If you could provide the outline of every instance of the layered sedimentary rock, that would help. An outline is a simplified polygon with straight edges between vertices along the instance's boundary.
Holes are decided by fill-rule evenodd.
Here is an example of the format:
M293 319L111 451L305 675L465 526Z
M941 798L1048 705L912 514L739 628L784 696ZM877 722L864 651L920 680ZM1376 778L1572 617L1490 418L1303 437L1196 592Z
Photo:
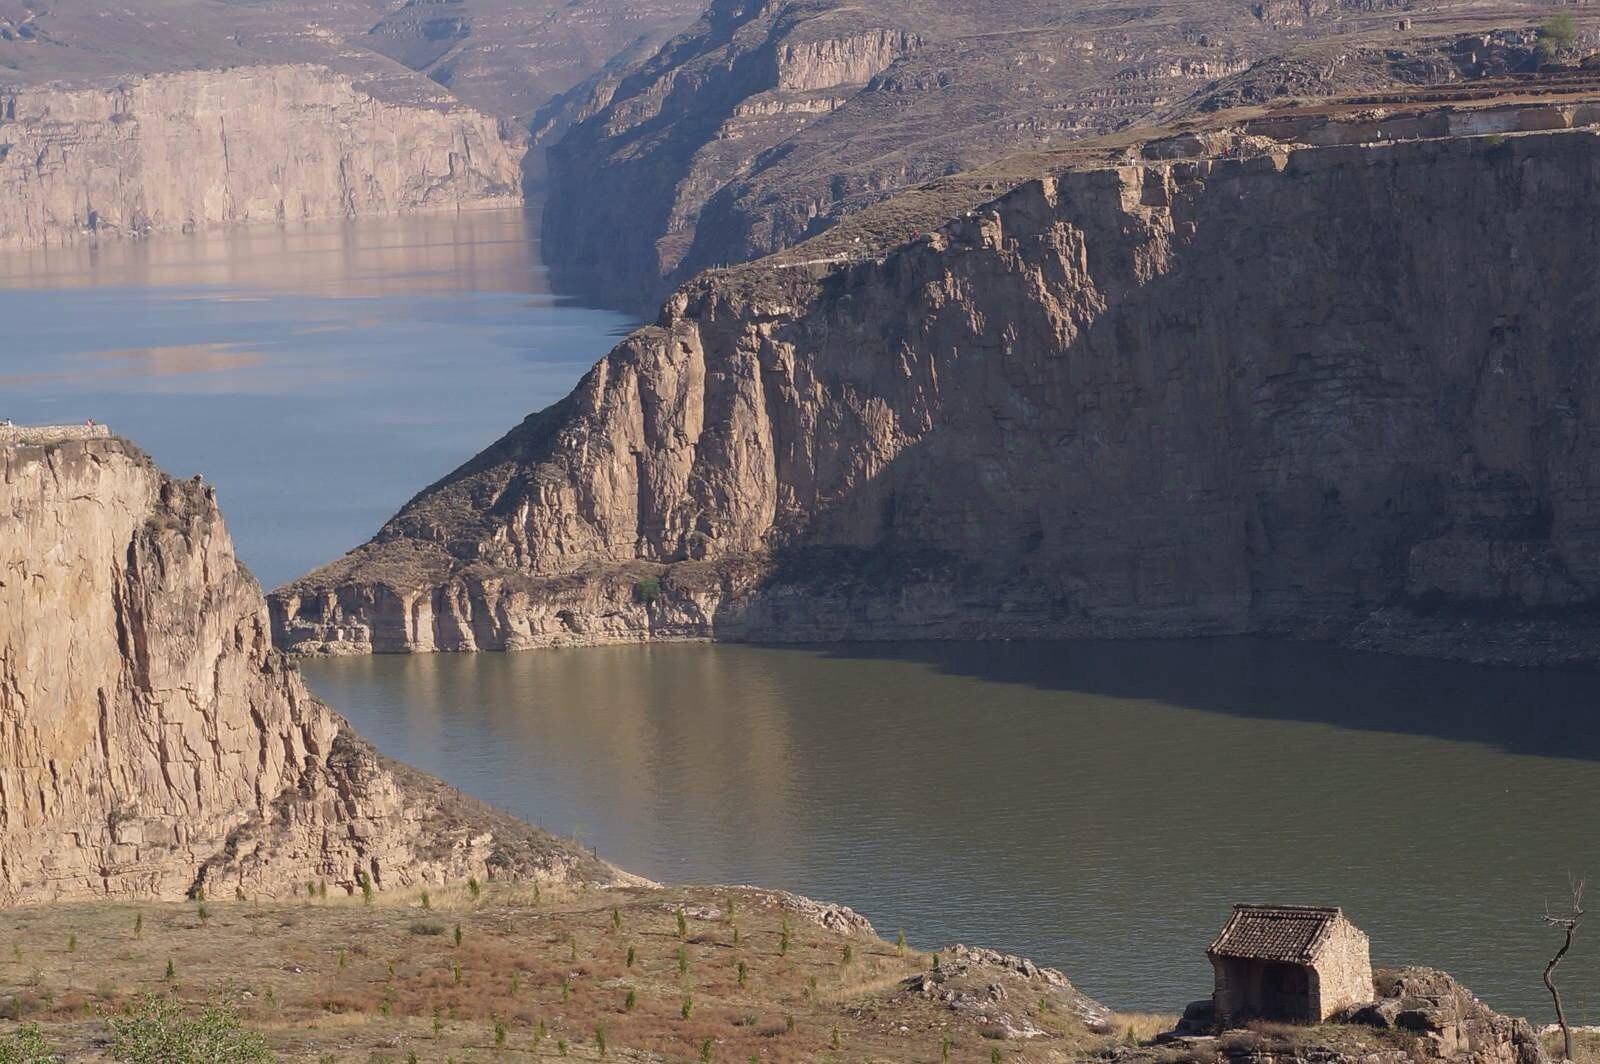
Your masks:
M1217 3L1212 0L1161 0L1135 10L1111 0L1064 6L1039 0L954 0L942 3L751 0L716 0L698 25L596 92L583 119L551 152L550 210L546 216L546 255L569 280L614 301L657 300L700 269L742 262L788 247L901 190L1014 153L1113 131L1223 83L1258 60L1293 48L1306 72L1283 90L1302 96L1409 77L1403 63L1354 64L1352 53L1407 55L1417 41L1394 33L1388 2ZM1433 62L1432 74L1454 75L1450 62Z
M1301 128L1330 147L1275 145L1250 157L1145 162L1038 177L885 256L825 267L769 262L698 279L584 377L576 391L413 500L372 542L273 596L275 635L288 648L339 652L461 650L652 638L804 639L945 636L1157 636L1266 632L1355 639L1369 645L1515 661L1593 659L1599 646L1587 622L1600 591L1600 381L1588 352L1600 301L1587 259L1600 219L1593 210L1600 141L1593 130L1463 138L1450 131L1538 128L1595 117L1583 110L1444 115L1428 140L1340 145L1338 135Z
M497 121L456 103L401 104L368 95L347 77L307 64L156 75L105 88L30 88L0 95L0 248L29 248L67 243L93 234L188 229L212 224L313 219L519 204L519 151L502 138Z
M382 758L306 690L294 669L272 650L260 588L236 560L210 487L166 477L134 446L93 431L0 432L0 904L92 896L180 897L199 890L281 895L312 880L355 891L363 878L377 888L498 874L612 880L620 874L578 850L463 798L439 782Z

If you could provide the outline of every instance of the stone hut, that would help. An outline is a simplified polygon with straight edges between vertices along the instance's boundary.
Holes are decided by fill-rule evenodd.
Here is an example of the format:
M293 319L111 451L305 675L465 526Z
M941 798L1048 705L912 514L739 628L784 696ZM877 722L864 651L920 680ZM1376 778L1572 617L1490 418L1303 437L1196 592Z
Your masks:
M1375 997L1368 936L1347 920L1339 908L1240 904L1207 952L1214 971L1214 1005L1217 1022L1224 1028L1252 1018L1311 1023L1321 1022L1348 1006L1369 1002Z

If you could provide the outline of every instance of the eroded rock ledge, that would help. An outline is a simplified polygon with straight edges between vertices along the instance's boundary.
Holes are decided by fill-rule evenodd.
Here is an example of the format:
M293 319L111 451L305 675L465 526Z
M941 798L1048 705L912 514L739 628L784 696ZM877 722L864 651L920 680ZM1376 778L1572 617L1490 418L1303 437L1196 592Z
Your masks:
M272 649L260 588L237 561L210 487L166 477L135 446L89 429L0 435L0 904L99 896L175 898L198 891L282 895L312 880L354 892L364 876L378 889L493 875L637 883L575 847L459 795L438 781L381 757L304 687L296 671Z
M1262 632L1351 640L1362 646L1511 662L1590 662L1600 656L1600 416L1591 339L1600 324L1600 281L1589 265L1600 141L1593 129L1517 132L1572 123L1577 112L1555 110L1487 137L1418 128L1405 143L1233 143L1225 158L1154 159L1037 177L882 256L810 265L803 254L699 278L593 369L570 395L416 498L368 544L272 596L275 636L286 649L319 652L474 650L665 638L776 639L1169 636Z

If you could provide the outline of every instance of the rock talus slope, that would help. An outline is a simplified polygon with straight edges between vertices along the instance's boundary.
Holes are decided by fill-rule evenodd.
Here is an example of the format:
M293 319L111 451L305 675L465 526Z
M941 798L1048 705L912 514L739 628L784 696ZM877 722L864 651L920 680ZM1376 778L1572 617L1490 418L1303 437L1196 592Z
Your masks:
M1045 175L883 257L825 268L764 264L697 279L583 379L575 392L415 499L367 545L273 596L275 635L288 648L336 652L462 650L653 638L814 638L1185 635L1274 631L1493 660L1592 660L1600 646L1588 621L1600 592L1600 379L1589 353L1600 295L1586 257L1599 228L1600 136L1591 130L1318 147L1277 146L1252 157L1157 162Z
M29 88L0 93L0 248L31 248L69 243L89 235L187 229L213 224L313 219L520 204L520 150L503 139L496 120L456 103L402 104L368 95L346 77L315 65L297 64L151 75L113 87Z
M307 691L295 671L270 646L267 616L258 586L237 561L210 488L166 477L134 446L112 438L34 438L0 437L0 790L0 904L93 896L180 897L199 888L276 895L315 879L352 891L364 876L378 889L492 874L613 880L621 875L582 852L469 801L422 774L383 759Z

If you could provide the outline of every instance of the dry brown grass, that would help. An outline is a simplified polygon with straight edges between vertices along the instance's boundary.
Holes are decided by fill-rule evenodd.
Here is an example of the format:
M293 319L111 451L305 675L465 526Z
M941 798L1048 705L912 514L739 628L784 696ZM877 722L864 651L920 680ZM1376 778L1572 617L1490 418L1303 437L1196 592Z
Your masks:
M1600 1031L1578 1030L1574 1032L1574 1064L1600 1064ZM1563 1039L1559 1029L1541 1033L1541 1041L1550 1060L1559 1061L1564 1053Z
M0 955L0 1010L8 1018L40 1022L53 1049L75 1060L104 1060L105 1016L149 993L173 993L186 1002L231 999L248 1025L265 1033L281 1060L354 1062L501 1061L556 1059L562 1041L572 1059L597 1059L594 1030L604 1029L608 1060L696 1061L707 1038L717 1062L938 1061L943 1038L952 1039L952 1061L987 1061L997 1045L1008 1063L1079 1060L1095 1039L1064 1014L1033 1015L1053 1035L1022 1044L983 1039L978 1020L899 987L928 960L881 941L835 935L790 916L790 949L779 955L782 913L762 892L737 891L739 945L727 920L690 919L687 939L677 935L677 907L722 907L729 890L577 890L494 885L474 900L465 889L430 888L430 909L421 909L419 893L321 901L207 901L210 917L202 927L192 904L74 904L10 911L0 920L14 949ZM1131 1021L1143 1033L1167 1018ZM496 1023L505 1025L505 1046L495 1045ZM689 971L679 974L677 950L683 949ZM695 1003L690 1018L681 1016L686 997ZM739 962L746 965L746 986L738 986Z
M1179 1017L1175 1014L1163 1013L1119 1012L1114 1015L1112 1022L1113 1029L1120 1040L1126 1045L1146 1045L1153 1041L1157 1035L1171 1031L1176 1025Z

